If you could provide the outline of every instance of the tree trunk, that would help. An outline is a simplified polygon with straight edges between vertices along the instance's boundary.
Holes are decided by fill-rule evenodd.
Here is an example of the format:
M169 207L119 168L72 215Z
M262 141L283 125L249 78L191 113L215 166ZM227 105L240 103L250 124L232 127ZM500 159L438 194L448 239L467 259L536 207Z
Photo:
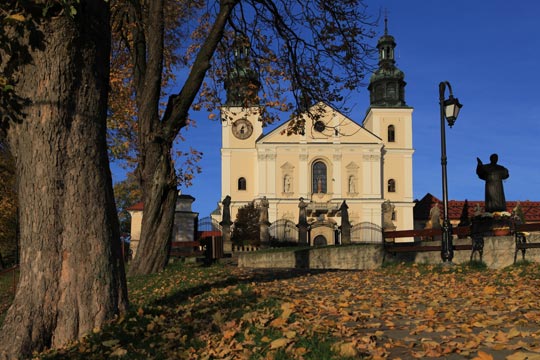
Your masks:
M129 269L130 275L154 273L163 270L167 263L170 250L172 231L174 222L175 208L177 196L176 176L170 153L171 145L156 142L147 144L148 150L144 159L139 165L141 171L144 208L141 231L141 238L136 255Z
M103 1L81 1L74 18L62 14L44 19L38 26L44 41L37 47L29 48L31 63L21 65L18 81L15 90L18 96L28 99L28 105L22 109L24 114L11 114L15 121L11 122L7 131L9 144L15 157L18 188L21 254L20 280L14 301L7 314L0 336L0 359L27 358L34 352L50 347L59 347L98 328L127 307L127 295L124 270L105 139L110 41L108 5Z

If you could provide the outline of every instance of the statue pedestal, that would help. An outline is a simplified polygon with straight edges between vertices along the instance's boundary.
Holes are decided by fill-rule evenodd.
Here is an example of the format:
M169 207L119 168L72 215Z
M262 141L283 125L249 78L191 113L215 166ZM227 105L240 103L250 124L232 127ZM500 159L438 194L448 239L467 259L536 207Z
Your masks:
M343 245L347 244L351 244L351 228L350 224L342 224L344 225L340 226L341 234L341 244Z
M223 248L223 253L226 254L232 254L232 246L231 235L230 224L226 224L222 223L222 228Z
M504 218L497 218L486 216L477 216L472 219L471 230L472 235L480 234L483 236L487 236L491 235L496 236L506 236L510 234L510 230L512 225L512 222L510 218L502 217Z
M260 229L260 243L261 247L269 247L270 241L270 237L269 230L270 222L265 221L267 222L263 222L259 223Z
M298 234L298 243L300 246L304 246L309 245L308 240L308 229L309 225L307 223L305 224L298 224L297 226L299 231Z

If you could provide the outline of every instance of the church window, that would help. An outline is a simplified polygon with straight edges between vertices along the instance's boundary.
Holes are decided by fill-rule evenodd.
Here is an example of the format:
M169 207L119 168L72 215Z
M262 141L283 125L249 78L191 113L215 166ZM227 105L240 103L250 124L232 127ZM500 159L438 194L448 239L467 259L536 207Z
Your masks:
M388 182L388 192L396 192L396 183L394 179L389 179Z
M395 142L395 127L393 125L389 125L388 128L388 132L387 136L388 138L388 142Z
M391 220L394 221L397 219L396 212L397 211L392 211Z
M392 83L389 83L387 86L387 97L391 99L392 101L395 97L396 93L396 84Z
M242 177L238 179L238 190L246 190L247 187L246 180L244 177Z
M327 168L325 163L321 161L317 161L313 163L312 170L312 193L327 193Z

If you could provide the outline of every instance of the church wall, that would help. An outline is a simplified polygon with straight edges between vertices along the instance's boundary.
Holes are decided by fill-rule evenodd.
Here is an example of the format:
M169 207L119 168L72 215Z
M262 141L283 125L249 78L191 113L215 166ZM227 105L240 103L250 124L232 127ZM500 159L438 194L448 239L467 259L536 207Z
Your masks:
M403 161L403 156L400 154L398 154L388 151L385 156L384 161L384 169L383 176L384 180L383 182L384 188L384 198L391 201L402 201L406 194L406 183L404 178L405 172ZM395 192L390 192L388 184L390 180L394 180L395 184Z
M132 254L134 257L137 251L140 239L143 211L139 210L132 211L128 211L131 217L131 225L130 234L131 238L130 249L132 252Z

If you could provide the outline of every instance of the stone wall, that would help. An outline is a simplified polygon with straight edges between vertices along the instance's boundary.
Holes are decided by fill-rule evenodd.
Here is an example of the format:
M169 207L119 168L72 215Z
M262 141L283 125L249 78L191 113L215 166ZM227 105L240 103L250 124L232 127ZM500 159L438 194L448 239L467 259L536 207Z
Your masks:
M278 250L237 254L239 267L254 268L300 268L323 269L377 269L385 262L410 262L436 264L441 263L440 252L401 253L394 256L390 254L385 254L381 244L354 244L353 245L333 246L292 250ZM485 237L484 244L483 260L489 268L502 268L513 264L515 249L514 237L508 236L506 237ZM468 262L472 251L455 251L453 262L457 264ZM540 249L528 249L526 253L526 260L540 262ZM471 243L471 239L455 239L453 243ZM540 238L532 238L528 241L538 242ZM518 260L521 260L521 251L518 255Z

